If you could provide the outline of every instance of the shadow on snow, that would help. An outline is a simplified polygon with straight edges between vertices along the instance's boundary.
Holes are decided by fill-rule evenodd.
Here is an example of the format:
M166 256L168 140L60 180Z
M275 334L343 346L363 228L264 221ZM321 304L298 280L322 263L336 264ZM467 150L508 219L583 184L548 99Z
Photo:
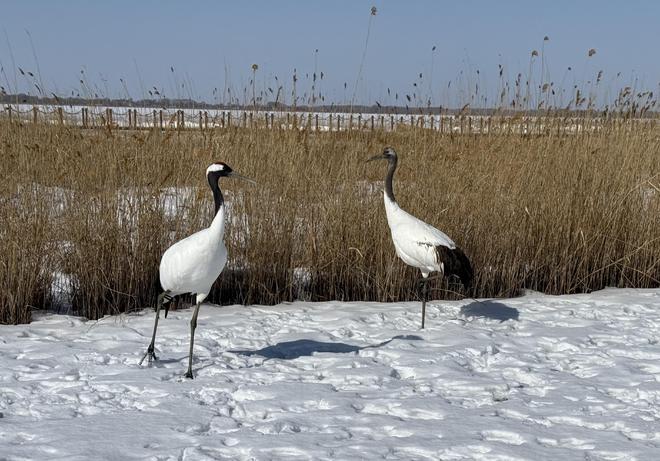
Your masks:
M519 320L519 311L516 309L494 301L473 302L460 308L460 314L466 317L482 317L503 322L507 320Z
M292 341L283 342L254 351L244 350L235 350L230 352L248 356L258 355L270 359L295 359L301 357L311 356L315 353L350 353L372 348L379 348L395 340L422 340L421 337L414 335L399 335L378 344L366 346L359 346L342 343L323 342L305 339Z

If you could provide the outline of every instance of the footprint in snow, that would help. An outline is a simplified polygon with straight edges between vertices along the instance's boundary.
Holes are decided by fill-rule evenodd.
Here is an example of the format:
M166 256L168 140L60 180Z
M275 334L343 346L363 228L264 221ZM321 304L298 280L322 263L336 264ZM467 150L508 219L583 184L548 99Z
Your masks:
M495 430L489 430L487 431L482 431L481 434L482 439L486 441L499 442L504 443L510 445L521 445L525 443L525 439L519 434L514 432L509 431Z

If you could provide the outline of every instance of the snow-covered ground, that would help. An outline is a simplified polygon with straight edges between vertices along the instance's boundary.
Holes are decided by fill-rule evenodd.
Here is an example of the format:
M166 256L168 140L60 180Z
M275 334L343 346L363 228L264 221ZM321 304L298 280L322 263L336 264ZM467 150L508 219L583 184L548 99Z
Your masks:
M426 330L420 332L420 303L296 303L273 306L202 306L196 338L195 381L184 380L191 310L174 311L160 322L156 346L161 360L148 367L137 366L150 338L154 315L152 311L105 318L96 322L66 316L41 314L30 326L0 326L0 459L126 459L351 460L362 459L441 460L656 460L660 459L660 290L607 289L593 294L555 297L532 293L513 299L430 303Z

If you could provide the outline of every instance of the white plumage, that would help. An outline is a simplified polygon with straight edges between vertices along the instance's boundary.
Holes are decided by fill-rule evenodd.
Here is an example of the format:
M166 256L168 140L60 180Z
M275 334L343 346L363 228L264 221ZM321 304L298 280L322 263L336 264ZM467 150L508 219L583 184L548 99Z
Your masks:
M173 296L185 293L196 293L196 303L201 303L208 295L211 287L224 268L227 260L227 251L223 239L224 233L225 205L219 209L210 226L177 242L167 249L162 257L160 265L160 280L162 288Z
M164 291L158 296L156 315L152 340L140 364L148 357L150 362L155 359L155 341L160 309L176 295L191 293L195 295L196 304L191 320L191 331L188 370L185 377L193 378L192 367L194 337L200 305L207 297L213 284L224 268L227 261L227 251L223 240L225 225L225 204L218 182L221 177L236 177L252 181L237 174L225 163L219 162L209 166L206 171L207 179L213 194L215 205L215 216L210 226L191 235L175 243L166 250L161 259L159 272L161 285ZM166 304L165 309L165 317L167 317L168 309Z
M444 272L443 262L439 260L435 247L444 246L450 249L455 249L456 245L446 234L413 216L400 208L396 202L388 198L387 193L384 193L385 210L394 246L397 254L406 264L419 268L425 278L433 271Z

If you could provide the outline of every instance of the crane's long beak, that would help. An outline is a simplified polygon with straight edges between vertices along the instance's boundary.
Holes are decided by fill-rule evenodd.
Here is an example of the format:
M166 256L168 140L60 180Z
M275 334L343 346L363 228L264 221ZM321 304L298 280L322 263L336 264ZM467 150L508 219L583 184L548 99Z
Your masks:
M365 163L370 162L376 160L382 160L386 158L381 154L379 154L372 157L365 161Z
M257 182L251 179L241 175L233 171L227 175L230 177L244 180L254 185L258 184L257 183Z

